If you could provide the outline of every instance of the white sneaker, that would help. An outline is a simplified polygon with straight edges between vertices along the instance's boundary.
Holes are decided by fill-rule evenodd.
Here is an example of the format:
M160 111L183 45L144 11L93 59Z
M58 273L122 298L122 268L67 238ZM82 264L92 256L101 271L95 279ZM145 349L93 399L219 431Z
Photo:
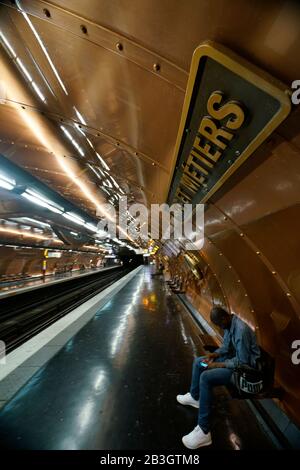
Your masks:
M191 395L189 392L184 395L177 395L177 397L176 397L178 402L183 405L188 405L192 406L196 408L199 408L199 401L195 400Z
M212 444L211 433L205 434L202 430L199 425L197 425L192 432L191 432L187 435L183 436L182 441L185 446L186 447L190 449L196 449L200 447L205 446Z

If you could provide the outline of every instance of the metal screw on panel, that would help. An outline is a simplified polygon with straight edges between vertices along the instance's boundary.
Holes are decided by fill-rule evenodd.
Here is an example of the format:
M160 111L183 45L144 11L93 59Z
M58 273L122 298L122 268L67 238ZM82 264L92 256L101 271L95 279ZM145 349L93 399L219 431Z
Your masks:
M123 49L123 44L119 42L116 44L116 48L118 51L122 51Z
M239 234L241 235L239 236L244 237L244 234L242 233Z
M51 17L50 11L46 8L44 8L43 11L46 17L49 18Z
M275 275L277 274L276 271L272 271L272 274Z
M286 293L287 296L290 297L291 297L291 294L290 293Z
M227 164L228 162L228 165L230 165L232 164L232 160L228 160Z
M240 155L240 151L236 150L238 151L235 151L235 155L238 156Z
M83 33L83 34L87 34L88 30L87 32L87 27L85 25L81 25L80 28Z
M154 63L153 66L153 70L156 72L160 71L160 67L161 68L159 64L158 63Z

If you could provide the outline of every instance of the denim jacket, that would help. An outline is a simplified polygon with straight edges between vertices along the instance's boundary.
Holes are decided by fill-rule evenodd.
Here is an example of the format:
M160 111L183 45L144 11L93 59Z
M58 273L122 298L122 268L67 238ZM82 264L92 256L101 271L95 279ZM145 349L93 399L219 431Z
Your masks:
M232 369L239 365L244 364L254 367L256 367L256 361L260 356L260 351L257 344L256 335L248 325L238 317L236 315L232 315L232 321L229 329L224 330L223 345L215 351L225 360L221 361L226 364L226 367Z

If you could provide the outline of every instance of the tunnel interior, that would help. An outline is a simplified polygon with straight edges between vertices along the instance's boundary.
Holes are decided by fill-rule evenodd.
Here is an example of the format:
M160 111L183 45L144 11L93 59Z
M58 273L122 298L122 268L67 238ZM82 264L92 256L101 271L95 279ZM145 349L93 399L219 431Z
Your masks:
M210 309L217 305L240 317L256 332L260 345L275 361L275 382L284 394L275 402L296 424L300 426L300 396L299 365L291 358L300 341L300 119L300 108L292 97L300 77L299 47L300 43L300 9L297 2L232 0L229 7L227 0L154 1L133 0L129 4L118 0L54 1L2 0L0 7L0 287L23 280L119 265L135 267L148 261L162 262L169 278L177 278L188 300L209 324ZM186 239L173 240L166 238L136 237L134 205L142 205L149 210L154 205L196 201L204 206L203 244L199 247L187 248ZM201 138L216 152L197 155L206 161L197 174L186 174L187 149L193 139ZM230 118L220 117L221 136L209 141L218 121L209 114L223 108L207 105L210 99L230 105ZM131 231L125 236L122 216L132 224ZM111 224L114 213L119 219L115 229ZM202 113L206 121L201 125L197 120Z

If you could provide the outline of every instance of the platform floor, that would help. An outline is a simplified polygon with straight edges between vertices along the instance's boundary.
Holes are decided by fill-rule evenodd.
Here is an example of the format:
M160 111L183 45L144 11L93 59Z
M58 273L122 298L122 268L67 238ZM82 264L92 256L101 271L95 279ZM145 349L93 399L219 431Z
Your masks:
M95 317L84 327L41 369L30 380L0 412L0 444L2 448L37 449L156 449L185 451L180 438L196 426L197 410L179 405L176 401L176 394L188 391L193 357L201 353L197 327L173 296L169 294L161 277L151 278L151 267L145 267L97 313ZM216 394L213 415L213 446L196 452L208 451L212 449L268 449L273 446L244 401L230 400L220 388Z

